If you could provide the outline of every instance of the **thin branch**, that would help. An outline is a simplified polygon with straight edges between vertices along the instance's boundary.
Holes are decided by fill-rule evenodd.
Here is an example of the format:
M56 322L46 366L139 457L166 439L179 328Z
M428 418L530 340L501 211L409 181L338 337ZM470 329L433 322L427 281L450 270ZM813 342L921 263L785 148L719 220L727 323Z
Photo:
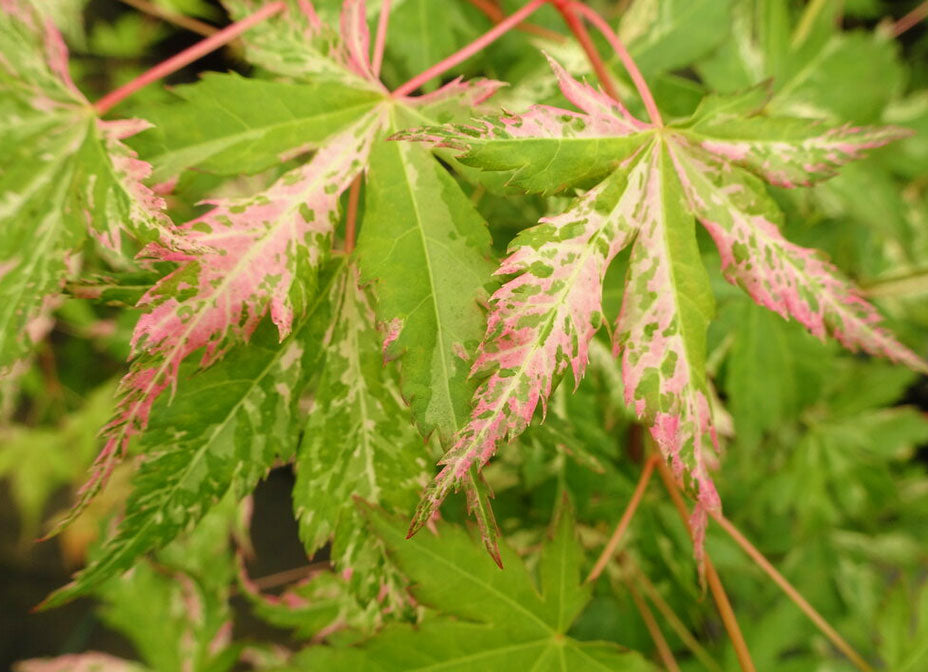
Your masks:
M358 175L351 184L349 192L346 219L344 250L346 254L350 254L353 250L355 246L356 234L356 226L361 183L361 175Z
M600 555L586 580L588 583L596 580L600 575L614 555L620 541L628 527L641 500L652 475L659 457L651 456L645 463L634 492L625 509L611 537Z
M331 563L327 561L322 561L290 569L281 571L252 580L254 587L260 590L266 590L295 582L308 577L320 571L326 570L331 567Z
M549 29L526 22L523 22L515 27L515 29L532 35L558 43L562 43L566 42L565 36ZM505 12L495 3L490 0L467 0L470 4L483 13L496 25L506 18Z
M704 557L705 571L710 591L726 630L732 643L741 668L745 672L756 672L750 653L726 593L709 555L706 551ZM659 474L688 533L692 540L693 534L689 519L689 512L671 473L662 459L657 464Z
M549 1L547 0L532 0L486 33L461 49L413 78L393 91L392 96L397 97L407 96L427 82L459 64L477 53L523 21Z
M652 94L643 76L626 48L619 38L606 21L596 12L581 2L571 2L568 6L583 16L599 30L619 57L632 80L644 104L652 123L659 127L663 126L663 121Z
M391 0L382 0L375 41L374 50L372 61L372 70L374 77L379 78L383 60L387 33L391 6Z
M725 590L711 560L707 554L705 558L705 569L707 581L725 628L731 639L740 665L744 672L756 672L750 653Z
M207 37L219 32L219 29L209 24L192 17L179 13L168 10L147 0L120 0L121 2L134 8L141 12L158 18L187 30Z
M622 560L623 566L633 573L635 582L641 586L648 599L651 601L667 622L670 627L683 643L705 667L713 672L723 672L722 668L708 653L664 599L654 585L629 554L622 554Z
M285 9L286 5L282 0L264 6L260 10L240 21L232 24L209 37L155 66L138 77L101 98L94 106L98 115L103 115L120 102L149 84L175 72L180 69L230 42L250 28L271 16Z
M554 6L558 10L568 27L583 49L593 69L607 94L617 101L621 100L618 91L613 83L612 78L583 23L576 14L572 3L564 2L553 2Z
M654 643L661 660L669 672L680 672L680 669L666 640L646 602L629 579L625 578L625 585Z
M864 672L873 672L873 668L857 653L771 564L723 514L716 512L709 512L713 518L760 568L767 574L819 629L856 667Z
M900 19L892 26L891 33L895 39L916 25L928 16L928 0L926 0Z

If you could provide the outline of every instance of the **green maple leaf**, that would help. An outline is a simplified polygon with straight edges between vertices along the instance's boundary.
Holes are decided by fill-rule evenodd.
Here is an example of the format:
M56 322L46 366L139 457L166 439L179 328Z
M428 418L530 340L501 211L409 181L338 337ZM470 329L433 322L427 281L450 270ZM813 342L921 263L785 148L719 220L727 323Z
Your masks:
M148 127L142 120L102 121L68 76L68 51L59 33L28 0L8 0L0 14L0 146L0 228L4 232L0 242L0 371L5 371L47 333L56 296L78 261L77 252L90 235L109 248L120 250L123 230L142 240L156 239L170 223L161 211L165 203L141 183L149 174L149 165L139 160L121 140Z
M424 494L410 531L419 530L453 488L467 487L473 467L482 468L498 447L523 432L568 367L578 383L587 365L589 342L602 321L602 282L610 262L624 247L632 247L623 304L612 334L615 350L622 360L626 402L647 426L677 476L699 499L694 521L698 555L707 511L721 506L708 470L716 461L717 442L705 365L705 334L714 310L714 300L697 246L695 223L698 218L718 246L725 278L745 290L757 303L802 324L820 339L830 334L848 348L890 358L924 372L927 364L878 326L879 314L817 253L790 243L778 231L782 216L766 192L762 181L785 187L810 184L833 175L837 167L908 133L893 127L825 127L802 120L763 115L766 92L758 88L727 97L708 96L690 119L665 125L656 117L650 125L633 118L621 104L573 78L552 61L564 95L584 113L537 105L525 113L475 120L472 124L431 127L400 133L395 139L418 140L461 151L458 160L467 165L509 174L509 184L530 192L553 193L576 187L589 188L564 212L517 236L497 273L511 277L493 296L487 331L472 370L486 376L474 395L472 416L440 463L443 468Z
M552 537L544 548L538 570L539 587L528 568L515 552L505 546L501 549L506 568L501 571L483 561L480 550L462 528L445 525L439 535L428 533L407 542L403 523L374 509L367 512L371 530L386 544L392 556L412 581L411 592L418 603L441 612L441 617L428 616L418 627L397 624L388 626L379 634L358 648L311 647L298 656L292 669L315 669L387 672L425 670L444 671L477 669L490 671L527 670L576 671L619 670L634 672L654 669L640 654L629 652L615 643L580 641L568 636L569 629L591 599L592 585L581 583L583 551L574 537L574 520L566 511L560 515Z

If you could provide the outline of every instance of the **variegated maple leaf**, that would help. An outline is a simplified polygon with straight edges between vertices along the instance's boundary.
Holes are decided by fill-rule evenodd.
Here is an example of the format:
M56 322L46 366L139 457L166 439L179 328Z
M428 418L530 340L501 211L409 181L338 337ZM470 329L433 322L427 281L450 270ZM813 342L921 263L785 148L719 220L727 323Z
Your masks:
M878 325L879 315L819 253L792 244L779 234L780 215L761 180L781 186L807 185L833 174L837 167L906 134L898 128L825 127L809 121L764 116L765 91L756 89L734 97L708 97L689 120L669 125L640 123L613 99L573 78L552 61L562 92L583 113L536 105L523 114L478 119L469 124L422 128L397 135L394 139L423 141L460 150L459 162L486 170L509 172L509 183L530 192L552 193L575 187L590 188L565 211L518 235L497 273L511 278L492 296L492 312L471 373L488 375L474 394L472 416L440 463L445 465L426 492L411 526L411 534L427 521L449 491L467 484L466 476L475 465L481 468L500 446L524 430L563 372L569 368L578 383L586 367L588 346L601 321L602 280L609 263L622 248L632 245L624 301L613 332L615 353L621 355L626 401L647 426L676 475L699 498L694 518L698 549L707 510L721 506L709 473L717 448L705 362L705 333L715 305L696 242L695 218L701 221L718 245L726 279L744 288L759 303L801 323L820 338L831 334L848 348L886 357L925 372L926 364Z
M425 481L427 462L424 448L417 454L415 447L423 445L411 423L400 420L406 414L393 369L384 367L380 347L381 336L375 326L375 315L368 289L360 287L358 268L352 264L341 274L332 290L332 309L336 317L326 330L321 349L324 361L295 466L294 508L304 546L310 557L331 540L331 560L338 569L346 573L358 596L367 604L376 599L397 608L406 601L400 576L377 539L370 535L354 502L353 496L394 511L410 512Z
M59 32L29 0L0 0L0 147L0 270L0 373L4 373L46 333L55 296L76 264L75 254L89 234L107 247L118 250L123 230L145 241L163 236L169 222L162 212L164 202L142 183L151 170L121 141L148 127L142 120L104 121L98 118L92 106L73 84L68 71L68 52Z
M142 258L179 263L177 269L158 281L138 303L145 312L137 324L132 339L133 359L129 373L120 382L117 411L104 429L105 443L71 511L56 526L53 534L71 522L100 490L131 439L146 427L153 402L163 390L176 384L180 364L192 353L202 350L201 366L208 366L222 356L234 343L246 341L268 312L283 340L290 332L294 317L302 315L314 291L316 273L327 256L339 214L339 197L363 169L374 141L383 134L387 111L384 105L359 108L357 118L345 117L340 128L333 129L309 162L282 175L267 189L249 198L215 200L211 211L179 227L178 235L171 248L155 242L141 251ZM332 66L357 75L368 89L374 77L362 64L369 58L357 51L369 42L367 23L355 7L364 0L346 0L342 17L343 43L333 44ZM311 38L323 29L317 25Z
M405 147L410 157L395 164L376 159L386 147L389 155L399 145L383 142L388 133L396 130L399 116L426 120L452 106L477 104L498 89L498 82L453 82L421 98L389 98L368 62L369 40L363 0L345 0L339 35L332 32L312 16L300 14L309 38L303 59L325 59L328 74L339 67L344 73L342 90L355 92L344 105L334 100L334 111L311 99L315 85L253 82L257 89L236 78L212 79L200 85L215 94L211 103L234 123L218 122L204 141L200 134L161 128L165 165L174 171L191 166L209 167L230 153L247 152L250 167L272 165L284 153L289 159L315 149L312 159L279 177L270 187L252 197L212 201L213 210L178 227L173 245L151 244L141 252L145 259L178 264L143 296L138 305L144 312L134 331L131 369L121 382L116 413L104 431L106 442L74 507L59 529L73 519L99 490L131 439L145 430L155 400L165 389L176 388L182 363L197 352L200 367L208 367L236 344L245 343L266 315L276 326L282 340L290 334L293 322L304 317L316 291L315 275L327 256L339 217L339 198L366 167L372 195L401 174L420 174L439 199L432 202L432 215L403 221L423 244L424 257L453 246L460 268L472 267L468 293L458 283L448 309L459 312L445 326L460 341L452 341L439 327L443 321L423 310L408 322L435 339L429 350L445 360L440 372L448 373L466 341L479 339L481 314L475 298L489 273L481 248L490 244L481 219L445 169L421 147ZM157 518L165 509L178 510L177 488L148 498L112 542L114 560L84 572L69 596L127 565L158 536L162 542L205 511L209 493L247 480L225 471L219 482L195 486L197 497L165 526ZM408 297L421 305L421 295L392 296L396 287L429 293L434 278L422 279L423 266L411 264L401 272L381 273L377 263L366 264L385 299L377 316L381 322L405 321L409 310ZM282 126L281 110L273 110L267 127L253 100L238 100L238 94L270 93L274 105L289 93L314 106L296 125L305 136ZM205 420L193 426L177 425L169 459L161 461L173 467L161 475L164 481L191 479L195 476L176 468L178 454L192 449L203 455L213 449L211 438L202 452L192 439L204 436ZM411 356L406 379L422 389L449 389L449 380L417 367L421 361ZM365 218L360 248L370 236L392 236L398 209L390 220L375 214ZM456 267L449 265L436 274L448 286ZM270 26L270 37L293 27L281 22ZM312 41L324 35L329 50L321 54ZM196 93L187 98L195 109L203 106L203 97ZM450 400L442 396L434 406L446 413ZM300 393L285 387L275 392L283 396ZM404 245L396 249L413 255L417 250ZM165 120L186 118L184 114L164 115ZM415 202L401 208L425 211ZM409 330L404 329L398 344L405 344ZM444 236L459 238L455 243L445 243ZM238 103L249 113L236 114Z

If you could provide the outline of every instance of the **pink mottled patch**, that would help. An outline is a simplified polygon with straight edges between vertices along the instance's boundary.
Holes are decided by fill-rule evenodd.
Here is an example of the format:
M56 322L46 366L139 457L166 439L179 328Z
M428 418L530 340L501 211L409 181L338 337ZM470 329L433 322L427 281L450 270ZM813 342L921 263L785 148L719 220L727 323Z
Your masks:
M24 660L16 663L16 672L136 672L139 668L135 662L125 660L104 653L92 652L77 654L67 654L55 658L35 659Z
M624 130L620 135L636 133L651 126L635 118L623 105L600 90L596 90L587 84L579 82L575 79L556 61L547 54L545 55L558 81L559 86L566 99L592 117L601 117L610 119L615 123L623 125Z
M501 88L508 85L504 82L482 78L464 81L462 77L458 77L432 92L417 97L407 97L403 99L407 104L418 107L426 107L443 103L452 102L462 107L473 108L482 104L497 92Z
M728 179L729 171L708 157L679 154L676 160L677 170L688 175L684 184L691 205L716 244L722 259L723 274L729 282L742 288L759 304L779 314L786 319L795 319L821 340L830 335L852 351L860 350L898 362L919 371L928 371L928 365L910 350L896 341L889 332L878 326L881 318L878 312L818 251L795 245L784 238L776 225L762 214L752 214L750 195L719 187Z
M476 389L470 421L456 436L455 444L442 459L443 468L428 489L425 504L417 515L418 525L424 524L454 484L464 482L473 463L483 466L501 445L527 428L539 404L544 408L554 384L569 367L576 384L582 378L588 361L588 346L599 324L603 277L610 261L629 240L630 235L616 232L616 213L604 210L599 201L605 187L600 185L579 199L571 210L555 217L543 218L536 229L548 231L547 241L537 246L517 237L510 248L511 253L501 264L496 274L514 276L494 293L485 337L477 351L472 373L490 369L491 375Z
M394 318L384 325L385 334L382 346L382 355L385 361L388 356L388 352L393 344L398 338L402 331L404 324L403 320L399 318Z

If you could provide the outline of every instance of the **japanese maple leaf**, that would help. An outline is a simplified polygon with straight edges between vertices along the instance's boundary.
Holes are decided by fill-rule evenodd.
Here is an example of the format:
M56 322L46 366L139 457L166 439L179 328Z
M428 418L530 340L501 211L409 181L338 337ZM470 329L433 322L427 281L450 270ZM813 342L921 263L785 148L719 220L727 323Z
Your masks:
M434 93L417 98L392 98L375 76L369 60L369 38L363 0L345 0L338 34L310 14L291 8L290 14L258 30L257 41L286 43L285 36L297 27L304 42L294 44L290 57L305 66L308 92L317 78L326 81L340 73L340 85L357 95L349 96L350 106L327 116L314 109L299 123L307 138L290 133L281 136L260 128L260 117L246 133L268 136L271 149L248 148L252 165L270 165L285 153L290 159L314 148L312 159L282 175L268 188L252 197L211 201L213 210L178 227L174 245L151 244L140 253L144 259L177 263L177 268L155 284L138 303L144 312L134 331L131 369L121 382L117 411L104 430L106 442L71 512L58 529L73 519L99 490L131 439L146 428L154 401L167 388L176 386L181 363L194 353L201 353L200 366L205 368L223 356L233 345L247 341L261 321L269 315L283 341L316 295L315 276L328 255L339 218L339 199L347 187L368 168L372 192L396 177L393 171L422 172L422 180L432 179L425 171L442 171L445 179L435 178L436 189L443 189L453 197L473 208L445 170L425 150L417 148L397 164L392 162L395 143L382 142L409 114L420 122L450 105L472 105L481 101L498 89L498 82L451 82ZM250 89L245 79L210 79L208 85L215 94L210 103L226 112L235 124L217 123L207 143L182 132L178 143L165 131L166 159L174 169L214 163L215 158L243 146L242 125L234 110L240 95ZM286 92L303 97L302 84L255 82L252 91L274 96ZM370 235L383 235L384 219L373 215L363 225ZM465 246L473 234L461 231L461 260L481 254ZM389 291L392 284L415 286L403 277L389 277L377 286ZM470 301L474 326L479 324L480 310L470 294L459 301ZM489 240L479 216L464 222ZM442 343L445 358L454 357L452 343ZM202 105L203 97L193 94L189 106ZM253 110L254 100L243 100L240 104ZM119 563L129 563L131 553L124 554ZM247 9L248 1L229 3ZM380 321L402 320L394 314ZM406 310L406 302L400 301L396 310ZM77 585L89 585L90 577Z
M164 236L169 221L162 211L165 203L142 183L151 171L121 140L148 127L142 120L102 121L68 74L68 52L60 34L28 0L0 0L0 147L0 228L4 232L0 240L0 373L30 351L51 325L49 315L57 294L76 263L75 253L90 234L107 247L118 251L123 230L145 241Z
M213 210L179 227L178 240L171 248L154 242L140 252L143 259L176 262L179 267L156 283L141 299L138 306L145 311L134 329L131 371L120 382L117 411L104 430L106 443L93 465L90 478L79 491L77 503L55 529L66 526L100 490L131 438L146 427L151 408L158 395L176 382L181 361L202 349L201 366L207 366L222 356L235 343L247 340L268 312L282 339L290 333L294 317L302 314L313 294L316 275L327 254L339 215L339 197L363 169L373 143L383 129L387 114L382 106L370 106L332 133L307 163L282 175L267 189L251 197L210 201ZM344 45L333 46L332 61L369 89L377 85L360 51L369 42L368 27L356 8L358 0L347 1L342 18ZM330 39L321 24L312 23L307 29L309 42Z
M444 466L425 493L409 532L422 526L451 490L461 486L474 466L483 467L501 444L522 433L568 367L577 383L585 371L590 341L601 322L602 280L611 261L622 248L632 246L625 295L612 335L615 353L621 357L626 401L650 431L678 479L698 497L693 521L699 549L707 511L721 506L708 471L718 451L705 366L705 337L715 304L696 241L695 219L703 224L719 247L725 278L746 290L760 304L799 322L821 339L830 334L851 350L862 350L928 372L926 364L878 325L879 315L820 253L789 243L778 231L782 217L762 182L788 187L809 184L832 175L837 167L906 134L898 128L829 127L798 119L767 117L762 112L766 92L758 88L736 96L707 98L690 119L669 125L641 123L610 97L572 78L552 60L563 95L583 112L536 105L523 114L479 119L470 124L422 128L394 136L460 150L459 161L483 169L510 173L509 183L530 192L552 193L575 187L588 188L565 212L517 235L497 273L511 278L494 294L485 337L478 350L471 374L486 376L474 395L472 416L440 463Z

